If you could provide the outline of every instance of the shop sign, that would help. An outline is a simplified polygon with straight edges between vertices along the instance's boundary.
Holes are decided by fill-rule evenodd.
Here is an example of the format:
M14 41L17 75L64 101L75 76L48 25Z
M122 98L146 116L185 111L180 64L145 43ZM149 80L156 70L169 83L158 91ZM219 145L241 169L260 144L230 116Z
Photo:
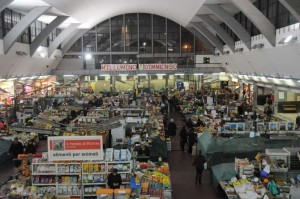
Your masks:
M139 70L177 70L177 63L173 63L171 64L139 64Z
M135 71L137 69L137 65L135 64L101 64L101 71Z
M66 136L61 136L57 137L48 137L48 157L49 161L55 161L78 160L82 161L87 160L99 160L97 161L103 160L104 155L103 154L103 145L102 136L78 136L74 137Z

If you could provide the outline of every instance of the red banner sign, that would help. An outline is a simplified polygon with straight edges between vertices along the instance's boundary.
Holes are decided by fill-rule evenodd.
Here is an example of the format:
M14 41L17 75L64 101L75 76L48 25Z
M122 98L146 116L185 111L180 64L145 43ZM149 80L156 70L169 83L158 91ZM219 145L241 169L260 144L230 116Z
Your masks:
M174 64L139 64L139 70L177 70L177 63L172 63Z
M101 71L133 71L137 70L137 65L135 64L101 64Z

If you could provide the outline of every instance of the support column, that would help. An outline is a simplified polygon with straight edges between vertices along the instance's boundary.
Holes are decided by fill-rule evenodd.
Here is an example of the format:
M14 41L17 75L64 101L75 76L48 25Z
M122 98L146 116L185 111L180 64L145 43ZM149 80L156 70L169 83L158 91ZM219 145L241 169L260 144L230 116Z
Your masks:
M273 109L273 113L276 114L278 113L278 104L279 96L279 92L277 88L278 87L273 87L273 93L274 99L273 104L274 108Z
M111 74L110 79L110 94L112 97L112 94L114 86L114 78Z
M152 75L149 75L147 76L148 80L148 87L150 90L151 82L150 84L151 76Z
M166 80L165 81L165 86L167 93L166 93L168 96L169 86L168 88L168 83L169 75L167 75L169 74L165 75Z
M252 99L253 97L252 102L253 106L257 106L257 99L258 93L256 92L258 92L257 88L257 84L255 81L253 84L253 92Z

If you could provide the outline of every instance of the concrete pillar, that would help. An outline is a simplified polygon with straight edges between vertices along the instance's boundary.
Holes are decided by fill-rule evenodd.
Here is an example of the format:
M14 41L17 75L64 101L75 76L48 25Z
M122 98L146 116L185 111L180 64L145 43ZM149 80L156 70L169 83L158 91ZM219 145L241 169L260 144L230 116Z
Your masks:
M274 103L273 101L274 111L273 109L274 114L277 114L278 112L278 107L279 93L278 89L275 87L273 87Z
M110 93L112 96L112 93L114 89L114 76L111 75L110 78Z
M258 93L257 87L257 83L253 83L253 94L252 99L253 97L252 102L253 106L257 106L257 98L258 94L257 91Z

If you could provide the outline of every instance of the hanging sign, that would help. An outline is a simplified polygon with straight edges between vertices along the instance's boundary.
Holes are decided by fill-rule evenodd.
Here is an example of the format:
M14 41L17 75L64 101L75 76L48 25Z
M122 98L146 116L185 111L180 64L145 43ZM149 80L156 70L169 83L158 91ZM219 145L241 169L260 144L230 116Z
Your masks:
M82 160L80 161L89 160L103 160L104 155L103 154L103 145L102 136L73 136L75 137L67 136L61 136L59 137L48 137L48 157L49 161Z
M137 64L101 64L101 71L135 71L137 68Z
M139 64L139 70L177 70L177 63L173 63L171 64Z

